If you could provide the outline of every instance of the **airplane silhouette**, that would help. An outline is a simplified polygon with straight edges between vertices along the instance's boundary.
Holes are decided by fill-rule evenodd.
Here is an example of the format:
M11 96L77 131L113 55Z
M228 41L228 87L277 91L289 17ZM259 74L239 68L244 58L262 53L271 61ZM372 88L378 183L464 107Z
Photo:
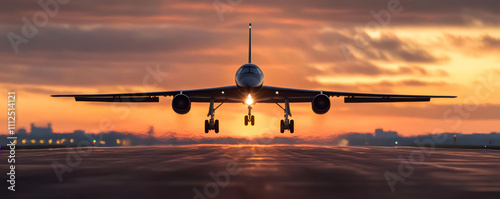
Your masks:
M215 119L215 110L219 108L223 103L245 103L248 107L248 115L244 115L244 122L246 127L249 123L253 126L255 122L255 117L251 114L252 106L257 103L276 103L284 112L284 119L280 121L280 132L283 133L288 129L292 134L294 131L294 120L290 120L288 116L292 116L290 109L290 103L305 102L311 102L313 111L317 114L324 114L328 112L331 106L329 97L344 97L344 103L362 103L385 102L413 102L430 101L431 98L456 98L456 96L412 95L388 94L359 93L331 91L298 89L269 86L263 85L264 75L261 69L256 65L252 63L251 50L251 22L249 25L249 46L248 63L241 66L237 71L235 77L235 85L220 87L186 90L132 93L104 94L50 95L53 97L74 97L76 101L111 102L159 102L159 96L173 96L172 105L173 110L179 114L185 114L190 111L192 102L206 102L210 103L207 117L211 116L209 120L205 120L205 134L212 130L219 133L219 121ZM278 103L285 103L283 107ZM215 103L219 103L214 109Z

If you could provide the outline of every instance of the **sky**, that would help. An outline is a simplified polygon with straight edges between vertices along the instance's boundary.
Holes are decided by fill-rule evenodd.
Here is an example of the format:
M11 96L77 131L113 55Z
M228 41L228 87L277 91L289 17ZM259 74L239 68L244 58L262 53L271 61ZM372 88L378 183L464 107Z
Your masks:
M344 104L342 98L331 98L332 106L327 114L317 115L312 111L310 103L292 104L291 109L295 125L295 136L322 137L351 132L373 132L375 128L398 131L402 136L444 132L485 133L500 131L500 4L497 0L466 1L398 0L367 0L363 1L333 0L303 1L223 0L207 1L157 0L143 1L121 0L100 1L94 0L47 0L6 0L0 8L0 58L0 87L3 92L15 91L17 99L16 127L29 128L31 122L43 126L50 121L55 132L71 132L76 129L94 132L114 130L144 133L153 125L158 135L174 133L180 136L209 136L255 137L279 135L279 123L284 113L276 104L256 104L252 111L256 118L256 126L244 126L243 120L248 108L242 104L223 104L216 112L216 119L220 119L221 133L204 135L203 129L209 105L193 103L191 111L185 115L178 115L171 109L171 97L160 98L160 103L144 104L119 104L76 102L71 98L50 98L51 94L142 92L202 88L234 85L234 75L239 66L247 62L248 22L252 23L253 60L265 73L264 85L337 91L410 94L457 95L457 99L434 99L429 102L378 104ZM6 134L7 124L3 121L0 132ZM7 105L7 98L2 96L1 103ZM7 121L7 114L2 114L0 120Z

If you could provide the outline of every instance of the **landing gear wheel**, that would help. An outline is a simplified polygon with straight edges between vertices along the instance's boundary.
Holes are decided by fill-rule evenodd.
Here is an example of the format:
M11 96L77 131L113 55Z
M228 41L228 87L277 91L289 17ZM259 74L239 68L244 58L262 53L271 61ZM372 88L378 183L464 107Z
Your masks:
M284 120L281 120L280 123L280 132L283 133L284 133Z
M205 120L205 133L208 133L209 131L209 124L208 120Z
M290 120L290 125L289 123L290 126L289 127L290 133L294 133L294 120Z
M219 120L215 120L215 125L214 123L215 129L214 128L216 134L217 133L219 132Z
M252 126L254 126L255 122L255 119L253 118L255 118L253 114L250 118L251 118L250 121Z
M245 115L244 121L245 119L244 123L245 121L245 126L249 125L248 124L248 120L249 121L248 115Z

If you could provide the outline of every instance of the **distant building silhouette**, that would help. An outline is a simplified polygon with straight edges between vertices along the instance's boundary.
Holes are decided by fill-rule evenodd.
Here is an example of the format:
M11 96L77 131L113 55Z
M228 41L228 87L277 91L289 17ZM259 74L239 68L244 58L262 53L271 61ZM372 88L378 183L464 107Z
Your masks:
M150 126L148 132L147 133L150 139L151 138L152 138L154 134L154 126Z
M72 134L75 136L85 136L85 131L83 130L74 130Z
M369 145L376 146L395 146L397 141L401 139L402 138L398 136L398 132L394 131L385 131L381 128L377 129L375 129L375 134L371 133L349 133L343 136L348 140L350 146L371 146Z
M147 145L151 145L155 144L155 140L153 136L154 136L154 126L149 126L149 129L147 133L148 135L146 142Z
M25 128L20 128L19 130L18 128L17 135L18 136L27 136L28 134Z
M40 137L44 137L48 136L53 135L53 133L51 123L48 123L48 126L44 128L45 127L37 127L33 124L35 123L31 123L31 130L30 132L31 136Z
M346 135L346 139L348 140L350 146L364 146L371 145L371 144L373 141L373 134L369 133L350 133Z
M375 129L375 137L378 138L394 138L398 137L398 133L394 131L385 131L382 129Z

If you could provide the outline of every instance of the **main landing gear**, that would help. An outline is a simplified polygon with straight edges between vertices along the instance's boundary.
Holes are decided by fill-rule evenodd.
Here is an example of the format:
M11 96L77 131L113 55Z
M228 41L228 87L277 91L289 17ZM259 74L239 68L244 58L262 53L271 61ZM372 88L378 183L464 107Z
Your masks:
M290 120L289 121L288 116L292 116L290 109L289 103L288 99L285 99L285 108L284 108L276 102L277 105L284 110L284 115L285 119L280 121L280 132L283 133L284 133L284 131L288 129L291 132L289 133L294 133L294 120Z
M219 120L215 120L214 117L215 110L221 106L224 102L223 102L216 107L214 109L214 99L212 98L210 102L209 111L207 115L207 117L210 116L210 120L205 120L205 133L207 133L211 130L214 130L216 134L217 133L219 132Z
M255 118L254 115L251 114L251 109L252 109L251 105L248 105L248 115L245 115L244 122L246 127L247 126L248 126L249 121L251 125L254 126L255 122Z

